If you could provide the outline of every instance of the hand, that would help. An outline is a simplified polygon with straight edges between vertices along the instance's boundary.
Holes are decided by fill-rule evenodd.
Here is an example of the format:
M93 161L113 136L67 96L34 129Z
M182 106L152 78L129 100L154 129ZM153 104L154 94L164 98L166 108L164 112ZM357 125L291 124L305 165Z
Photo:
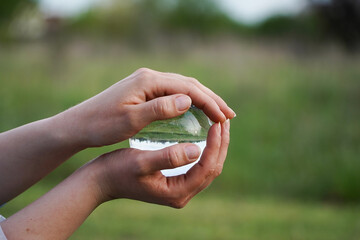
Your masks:
M192 103L202 110L213 122L223 122L227 119L233 118L235 114L220 97L194 79L176 74L159 72L148 69L139 69L133 74L90 99L56 116L54 126L58 127L59 131L69 139L86 147L93 147L113 144L122 141L131 137L152 121L176 117L187 111Z
M209 131L206 147L199 162L185 175L167 178L161 174L160 169L176 167L186 164L195 160L200 154L198 147L193 144L181 144L157 151L143 151L132 149L123 149L99 157L81 168L39 199L1 223L2 228L9 239L67 239L83 222L96 207L105 201L117 198L128 198L180 208L184 207L192 197L210 184L221 172L226 157L229 140L229 120L221 125L215 123Z
M143 151L135 149L121 149L102 156L90 163L93 167L94 171L100 172L96 176L98 188L101 193L100 202L118 198L127 198L179 208L184 207L190 199L206 187L221 173L226 156L229 142L229 132L230 124L228 119L224 124L215 124L210 128L207 141L207 145L199 162L184 175L166 178L159 170L178 167L195 161L200 156L200 149L194 144L186 143L176 145L156 151Z

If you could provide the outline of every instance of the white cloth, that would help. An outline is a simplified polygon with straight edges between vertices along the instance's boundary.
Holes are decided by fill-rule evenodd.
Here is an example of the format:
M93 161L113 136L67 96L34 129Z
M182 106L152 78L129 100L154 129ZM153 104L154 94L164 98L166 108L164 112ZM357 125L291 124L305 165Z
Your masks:
M7 240L7 239L3 231L2 230L1 225L0 228L0 240ZM4 221L5 220L6 220L4 217L0 215L0 222Z

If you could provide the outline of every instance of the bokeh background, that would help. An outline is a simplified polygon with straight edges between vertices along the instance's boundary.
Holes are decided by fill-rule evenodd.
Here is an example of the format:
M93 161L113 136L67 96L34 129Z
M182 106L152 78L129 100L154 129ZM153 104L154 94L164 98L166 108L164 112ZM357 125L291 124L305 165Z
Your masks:
M126 0L119 1L71 0L11 0L0 4L0 131L5 131L27 123L54 115L98 93L142 66L168 72L175 72L194 77L222 96L237 113L237 118L231 121L231 143L227 160L223 173L209 188L199 195L184 209L178 210L127 200L118 200L100 206L74 235L72 239L325 239L360 239L360 2L356 0L271 0L246 1L228 0ZM9 216L38 198L87 161L110 150L128 146L127 141L110 147L89 149L78 154L33 187L0 209L3 216Z

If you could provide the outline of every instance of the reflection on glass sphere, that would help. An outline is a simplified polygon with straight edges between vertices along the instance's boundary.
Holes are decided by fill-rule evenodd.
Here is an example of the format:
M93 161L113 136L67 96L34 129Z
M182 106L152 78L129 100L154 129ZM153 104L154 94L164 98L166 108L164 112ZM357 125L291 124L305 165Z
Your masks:
M156 121L147 126L135 136L130 139L130 147L142 150L157 150L180 143L193 143L197 145L201 148L201 152L205 148L207 135L209 129L212 124L208 117L199 109L192 105L187 112L180 116L172 119ZM199 158L196 162L180 167L173 169L162 170L163 175L170 177L184 174L194 165L199 161Z

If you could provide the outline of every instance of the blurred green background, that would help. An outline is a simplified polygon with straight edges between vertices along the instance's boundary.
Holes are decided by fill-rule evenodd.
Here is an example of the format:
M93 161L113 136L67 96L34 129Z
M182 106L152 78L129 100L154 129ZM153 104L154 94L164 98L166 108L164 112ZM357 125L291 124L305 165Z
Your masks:
M173 72L194 77L223 97L237 113L237 118L231 121L231 141L227 161L222 175L206 190L190 202L185 209L178 210L127 200L117 200L99 207L74 235L72 239L329 239L360 239L360 72L360 3L352 0L305 1L302 10L291 14L273 15L255 22L240 21L223 8L219 1L203 0L140 0L106 1L72 14L58 14L44 9L44 2L17 0L3 2L0 9L0 131L6 131L29 122L54 115L98 93L143 66L160 71ZM120 147L128 147L128 141L113 146L83 151L75 156L33 187L0 209L3 216L9 216L38 198L87 161L101 154Z

